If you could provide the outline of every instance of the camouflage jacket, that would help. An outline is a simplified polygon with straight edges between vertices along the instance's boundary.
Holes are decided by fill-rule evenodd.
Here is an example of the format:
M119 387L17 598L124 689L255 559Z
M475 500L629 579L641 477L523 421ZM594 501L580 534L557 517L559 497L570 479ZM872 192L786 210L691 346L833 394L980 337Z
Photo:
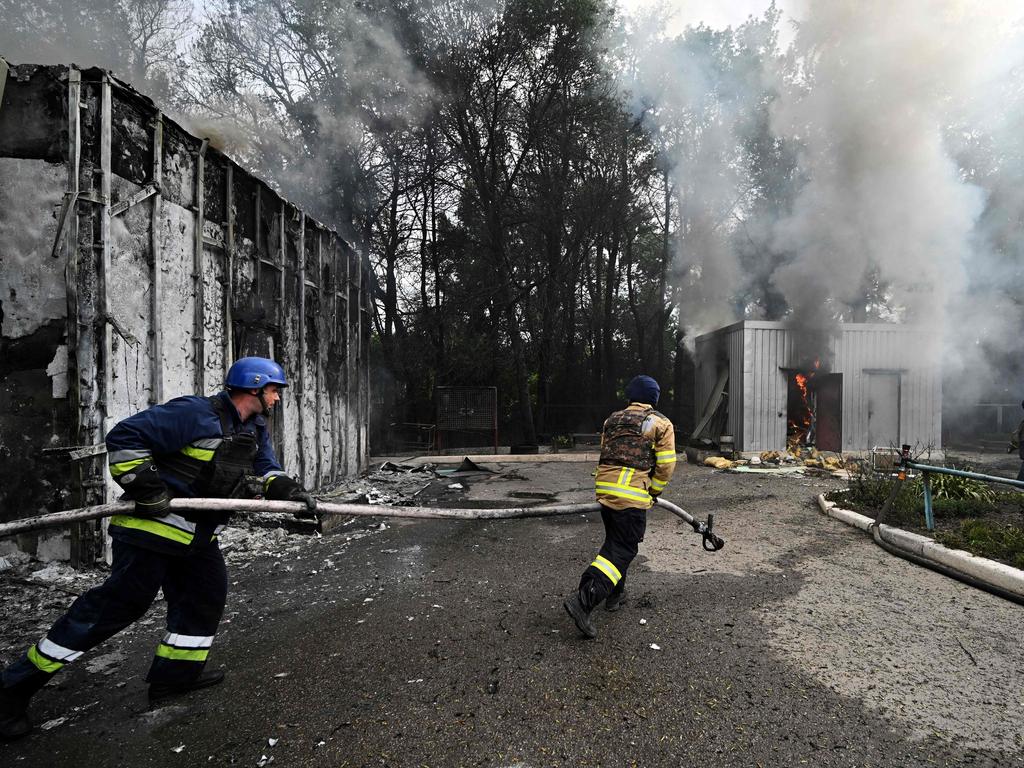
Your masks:
M664 490L675 468L676 456L673 425L667 418L646 404L632 402L626 409L613 413L605 422L601 436L602 451L595 482L597 501L612 509L635 508L647 509L654 503L654 498Z

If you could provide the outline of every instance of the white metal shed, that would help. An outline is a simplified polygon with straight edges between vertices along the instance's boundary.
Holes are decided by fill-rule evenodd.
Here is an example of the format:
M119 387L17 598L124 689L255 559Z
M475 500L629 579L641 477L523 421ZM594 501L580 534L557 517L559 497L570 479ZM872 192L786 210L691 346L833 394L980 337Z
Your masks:
M740 321L696 338L696 399L698 429L717 443L720 435L708 433L709 427L733 437L736 450L749 453L787 449L787 436L792 442L797 411L803 407L798 377L804 377L804 403L809 397L814 424L807 443L822 450L867 451L874 447L906 444L941 451L941 384L934 339L925 328L892 324L842 324L822 335L824 350L802 348L801 336L784 322Z

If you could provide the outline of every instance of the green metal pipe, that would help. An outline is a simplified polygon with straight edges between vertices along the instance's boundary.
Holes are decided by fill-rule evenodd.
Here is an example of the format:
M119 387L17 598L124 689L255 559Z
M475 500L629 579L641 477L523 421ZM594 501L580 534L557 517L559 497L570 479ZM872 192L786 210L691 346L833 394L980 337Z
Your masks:
M903 465L908 468L931 473L952 475L981 481L1004 484L1019 488L1024 489L1024 481L1020 481L1008 478L949 468L916 463L917 462L907 461Z
M923 482L926 528L930 531L934 531L934 517L932 503L932 493L930 472L923 471Z

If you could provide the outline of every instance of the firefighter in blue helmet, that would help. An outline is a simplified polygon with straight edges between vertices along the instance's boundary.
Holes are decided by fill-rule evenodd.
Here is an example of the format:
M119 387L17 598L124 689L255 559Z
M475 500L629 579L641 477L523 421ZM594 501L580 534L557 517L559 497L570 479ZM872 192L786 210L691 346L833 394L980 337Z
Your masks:
M118 423L106 437L109 472L135 506L131 513L112 517L108 530L114 542L111 574L103 584L83 594L37 643L3 671L0 692L0 738L7 740L25 735L32 728L26 713L31 696L68 663L144 616L161 588L167 602L167 626L147 676L150 702L220 683L224 672L204 669L226 600L228 575L216 538L229 517L228 513L174 512L169 507L173 497L241 498L262 495L270 499L303 501L307 505L298 517L315 517L316 501L296 480L285 474L273 451L266 419L288 385L282 367L272 360L249 356L234 363L226 374L225 390L212 397L186 396L150 408Z

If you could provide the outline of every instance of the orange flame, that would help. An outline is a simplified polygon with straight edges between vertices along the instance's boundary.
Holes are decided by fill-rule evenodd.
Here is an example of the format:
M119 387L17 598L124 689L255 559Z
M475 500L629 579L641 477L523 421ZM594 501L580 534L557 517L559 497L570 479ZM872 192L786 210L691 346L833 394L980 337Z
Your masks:
M809 382L821 368L821 360L816 358L813 364L813 369L806 373L798 373L794 375L794 381L800 393L802 407L799 419L791 418L790 423L792 434L788 441L793 446L799 445L807 439L814 422L814 407L809 390Z

